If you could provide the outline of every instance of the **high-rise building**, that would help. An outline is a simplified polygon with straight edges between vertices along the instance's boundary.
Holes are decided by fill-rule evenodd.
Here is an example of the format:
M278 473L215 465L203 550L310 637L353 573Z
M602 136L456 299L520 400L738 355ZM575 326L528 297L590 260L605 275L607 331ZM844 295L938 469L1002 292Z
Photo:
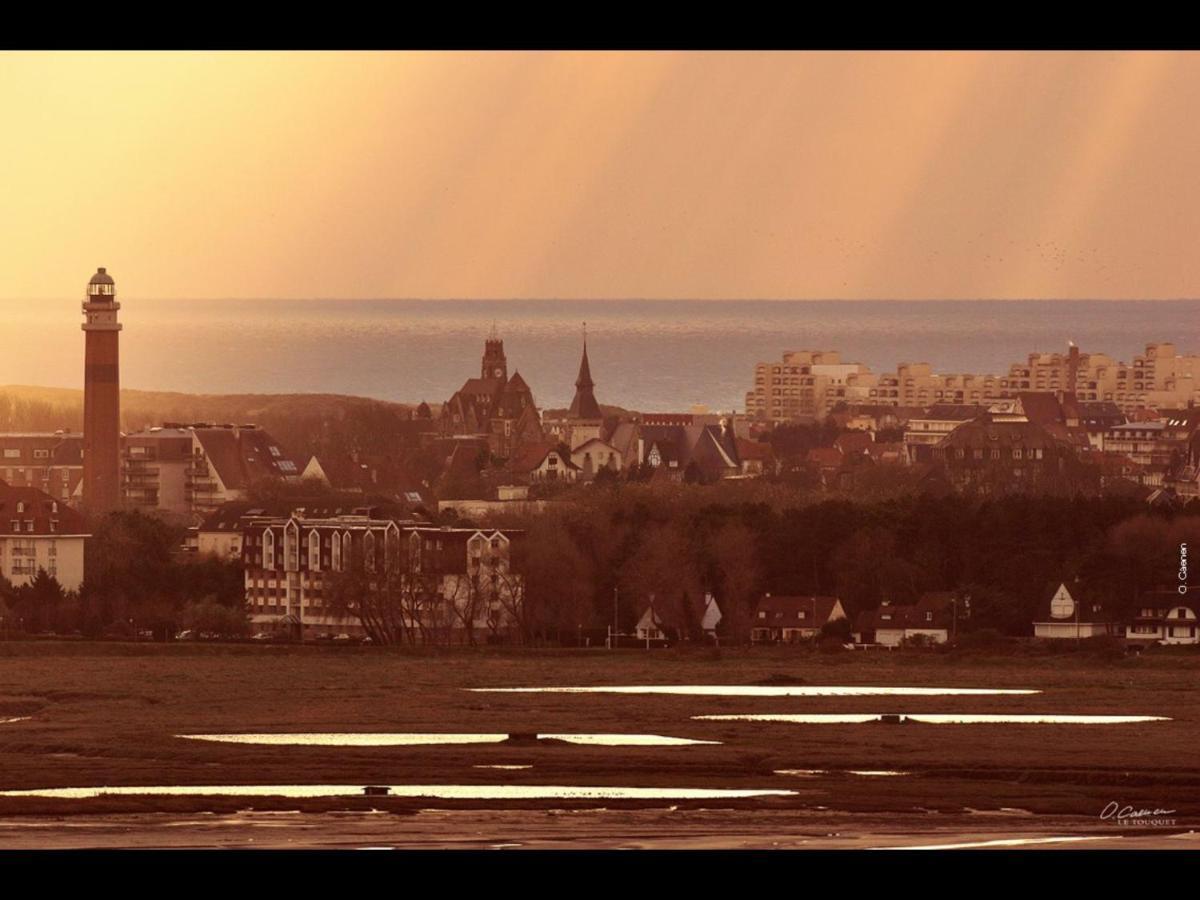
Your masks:
M121 498L120 465L119 333L121 329L117 314L120 306L115 297L115 282L102 266L90 280L82 307L86 319L82 327L85 334L84 417L83 442L83 504L91 514L103 514L119 507Z

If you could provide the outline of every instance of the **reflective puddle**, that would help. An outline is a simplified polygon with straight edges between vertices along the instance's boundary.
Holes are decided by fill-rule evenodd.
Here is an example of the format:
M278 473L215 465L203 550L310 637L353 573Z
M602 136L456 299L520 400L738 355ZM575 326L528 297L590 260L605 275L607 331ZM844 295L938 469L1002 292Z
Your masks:
M848 775L869 777L904 776L912 774L908 772L889 770L824 770L802 769L781 769L774 770L774 774L782 776L801 777L812 777Z
M1022 695L1039 694L1040 690L1026 689L947 688L943 687L849 686L760 686L716 685L650 685L644 686L532 687L502 688L468 688L474 692L533 693L601 693L760 697L815 696L969 696L994 695Z
M389 785L388 796L406 798L505 800L542 799L567 799L674 800L751 798L769 796L795 796L795 791L770 789L718 789L662 787L506 785ZM135 786L52 788L29 790L0 791L0 797L25 797L83 799L105 796L171 796L319 798L364 796L364 785L246 785L220 786L198 785L194 786Z
M1071 715L1049 714L1014 714L916 713L912 714L887 714L891 716L898 715L900 721L929 724L1119 724L1172 720L1168 717L1128 715ZM781 722L807 724L860 724L881 722L883 714L766 714L704 715L691 717L699 720Z
M1102 840L1120 839L1120 835L1112 836L1071 836L1027 838L996 839L972 842L884 847L870 848L878 850L939 850L978 849L996 847L1012 847L1045 844L1069 843Z
M534 768L531 764L489 764L487 765L482 764L478 765L473 765L472 768L479 769L512 770L525 770Z
M307 746L350 746L369 747L500 743L508 740L511 735L504 733L253 733L249 734L187 734L175 736L186 739L239 744ZM720 744L722 742L648 734L587 733L579 734L538 733L536 739L583 745L608 746L676 746Z

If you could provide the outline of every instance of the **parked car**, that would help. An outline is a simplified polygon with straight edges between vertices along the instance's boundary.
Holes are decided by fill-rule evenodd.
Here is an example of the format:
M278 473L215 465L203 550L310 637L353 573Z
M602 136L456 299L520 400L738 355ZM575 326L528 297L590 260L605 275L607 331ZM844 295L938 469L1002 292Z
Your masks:
M176 633L175 638L177 640L193 640L197 637L195 631L191 629L187 629Z
M269 641L273 640L273 635L269 633L265 632L259 632L252 636L251 640L256 641Z
M369 635L367 635L362 638L360 643L365 644L374 644L373 638Z
M351 641L351 636L347 633L340 633L333 637L333 642L347 642Z

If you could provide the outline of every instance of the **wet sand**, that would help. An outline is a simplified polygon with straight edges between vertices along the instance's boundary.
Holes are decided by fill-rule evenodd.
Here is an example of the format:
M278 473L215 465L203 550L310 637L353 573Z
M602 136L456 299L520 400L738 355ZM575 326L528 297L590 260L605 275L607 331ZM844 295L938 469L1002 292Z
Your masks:
M151 785L539 785L789 791L787 795L734 800L520 801L358 796L316 798L113 795L88 799L0 795L0 849L72 847L423 847L706 848L963 846L1054 848L1196 848L1194 837L1172 837L1200 827L1200 653L1111 663L1079 657L971 659L905 653L826 656L789 648L715 654L634 651L402 653L365 649L0 644L0 716L19 720L0 724L0 791ZM657 734L708 742L681 746L599 746L550 741L398 746L264 745L188 740L178 734ZM896 686L1037 690L1037 694L865 696L747 696L477 692L471 688L590 685L747 685L784 678L807 687ZM713 720L715 715L863 713L1153 715L1170 720L1111 724L817 724ZM1154 828L1103 821L1101 811L1113 802L1139 809L1172 808L1174 824ZM900 772L888 778L851 773Z
M1076 817L1042 817L1030 828L1023 818L1009 815L927 816L926 821L897 823L895 817L789 812L648 809L644 810L500 810L496 811L426 810L402 817L383 812L308 813L290 811L187 815L161 814L58 817L23 817L0 819L0 846L10 850L135 848L140 849L240 848L245 849L744 849L1076 849L1133 850L1162 849L1200 850L1200 834L1179 829L1104 828Z

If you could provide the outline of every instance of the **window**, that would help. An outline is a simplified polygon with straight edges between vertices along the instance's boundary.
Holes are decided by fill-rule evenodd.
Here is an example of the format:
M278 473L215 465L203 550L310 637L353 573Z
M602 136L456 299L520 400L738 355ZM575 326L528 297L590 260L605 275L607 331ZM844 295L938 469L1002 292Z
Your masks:
M263 535L263 567L266 569L273 569L276 567L275 556L275 534L268 528Z
M33 457L36 459L49 459L49 450L45 449L35 449L33 452Z
M25 531L28 533L33 533L35 529L34 528L34 520L25 520Z
M4 448L4 458L9 459L17 459L21 458L21 452L19 448Z
M308 555L309 557L308 566L311 571L320 571L320 562L321 540L319 532L315 529L310 531L308 543Z
M24 502L18 501L16 510L19 514L25 512L25 506Z
M364 535L363 546L364 565L367 571L375 571L375 562L376 540L374 532L369 531Z

